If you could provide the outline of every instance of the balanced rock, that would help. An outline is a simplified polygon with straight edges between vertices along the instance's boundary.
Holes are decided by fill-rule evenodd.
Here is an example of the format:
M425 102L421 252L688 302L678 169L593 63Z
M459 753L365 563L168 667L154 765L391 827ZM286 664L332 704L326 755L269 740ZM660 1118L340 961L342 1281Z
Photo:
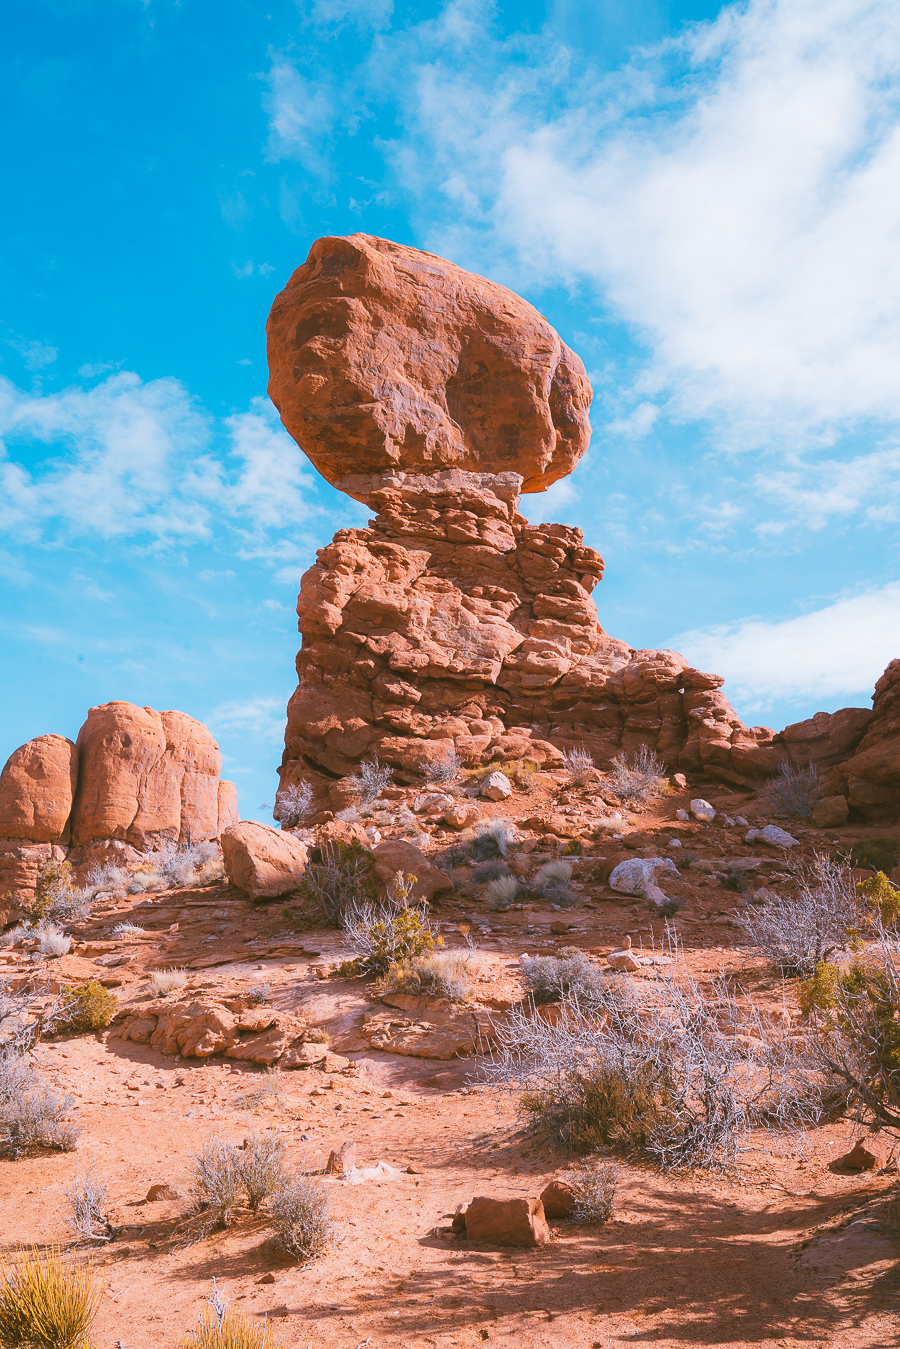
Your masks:
M419 474L454 468L492 473L515 472L525 480L525 490L538 491L571 472L587 448L590 434L588 415L592 392L582 363L535 308L511 291L433 255L370 235L320 238L274 302L268 323L269 393L290 433L326 479L351 495L372 505L372 490L393 474Z
M0 774L0 837L30 842L52 842L67 841L68 824L77 783L77 753L75 744L62 736L49 734L37 737L14 751Z
M545 1245L552 1238L540 1199L519 1198L503 1200L480 1196L473 1199L464 1210L465 1231L469 1241L498 1246L521 1247L531 1248Z
M303 877L308 861L307 847L290 833L277 830L253 821L243 821L226 829L221 836L225 872L231 883L254 899L274 898L296 889Z

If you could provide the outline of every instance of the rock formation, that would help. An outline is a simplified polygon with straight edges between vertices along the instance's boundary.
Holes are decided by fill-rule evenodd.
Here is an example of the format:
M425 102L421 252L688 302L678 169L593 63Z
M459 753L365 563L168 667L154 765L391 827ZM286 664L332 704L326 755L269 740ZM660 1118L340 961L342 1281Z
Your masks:
M0 892L33 888L38 867L51 857L84 863L111 851L130 857L168 842L185 843L212 840L239 818L234 784L220 780L221 754L208 728L181 712L141 708L126 702L114 702L91 709L75 744L59 735L42 735L14 751L0 775Z
M578 529L555 524L530 525L517 510L520 492L544 487L573 468L587 445L590 390L581 364L534 309L508 291L435 257L364 235L319 240L274 303L269 322L270 392L289 431L328 480L377 512L366 529L341 529L302 579L297 609L303 642L297 661L299 685L289 704L281 787L315 772L334 780L375 754L409 774L453 749L469 765L526 757L545 764L558 762L561 748L584 744L600 763L646 744L671 767L740 784L763 780L785 759L820 765L857 805L900 805L900 735L887 710L897 701L900 673L878 694L885 712L849 709L776 731L744 725L720 690L723 678L694 669L673 650L637 650L603 632L591 594L605 565Z

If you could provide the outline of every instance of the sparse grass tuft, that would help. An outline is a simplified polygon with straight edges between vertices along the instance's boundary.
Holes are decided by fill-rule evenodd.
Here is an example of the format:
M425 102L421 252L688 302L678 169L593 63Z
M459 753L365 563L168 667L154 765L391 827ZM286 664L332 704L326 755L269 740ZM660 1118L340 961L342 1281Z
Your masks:
M156 970L152 973L149 980L150 990L155 997L166 997L172 992L183 987L187 980L187 971L183 969L173 969Z
M267 1319L261 1324L255 1324L229 1310L228 1304L221 1299L216 1282L213 1277L213 1293L205 1298L210 1307L199 1317L198 1330L188 1333L182 1340L180 1349L278 1349L278 1344L268 1326Z
M809 819L822 796L822 790L816 767L811 764L805 768L796 765L787 760L782 760L776 775L769 781L760 793L760 800L773 814L799 819Z
M326 1250L334 1238L334 1228L330 1217L328 1193L320 1181L302 1176L271 1199L268 1209L272 1216L276 1243L290 1254L300 1259L309 1259Z
M514 901L519 890L519 883L516 877L506 874L497 877L489 882L485 889L485 899L488 909L495 911L501 911L509 907Z
M14 1266L3 1269L0 1279L0 1344L6 1349L80 1349L86 1346L87 1335L99 1309L101 1295L90 1268L77 1268L64 1264L59 1250L55 1248L42 1252L33 1248L20 1254Z
M52 1029L62 1033L86 1033L108 1028L117 1009L117 1001L114 995L97 981L87 981L79 985L62 991L59 998Z
M470 854L474 860L482 862L507 856L511 839L509 826L503 819L495 818L486 825L481 827L469 844Z
M249 989L244 996L247 1006L269 1005L273 999L273 990L271 985L266 982L259 982Z
M236 1108L245 1109L255 1109L269 1101L279 1104L283 1102L284 1084L281 1074L277 1068L268 1068L262 1079L260 1085L250 1091L241 1093L233 1099Z
M144 935L145 929L129 920L125 920L115 925L112 930L112 936Z
M69 953L71 946L71 938L57 927L49 924L40 928L39 933L40 950L42 954L51 958L59 958Z
M413 959L392 964L389 969L380 988L381 992L396 992L418 996L443 998L453 1001L464 1001L471 995L470 974L470 957L451 952L433 952Z

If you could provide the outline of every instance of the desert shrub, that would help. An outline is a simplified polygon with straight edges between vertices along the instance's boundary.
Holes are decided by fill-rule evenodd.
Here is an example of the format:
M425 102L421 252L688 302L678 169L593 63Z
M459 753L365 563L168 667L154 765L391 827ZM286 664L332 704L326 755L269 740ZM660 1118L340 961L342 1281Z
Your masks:
M332 927L342 927L348 913L362 905L374 906L377 898L377 888L374 876L375 861L373 855L355 840L348 845L334 840L324 844L321 850L321 861L307 867L298 889L299 902L305 917L314 923Z
M773 814L800 819L809 819L815 807L822 798L822 790L816 767L811 764L805 768L796 765L787 760L782 760L776 775L770 779L760 794L760 800Z
M0 947L9 947L14 945L21 941L31 938L34 934L34 930L28 922L16 924L14 927L7 930L0 934Z
M547 862L540 867L532 883L532 890L549 901L562 907L569 907L577 902L577 897L568 889L573 873L573 867L571 863L560 859Z
M505 764L503 770L511 781L521 790L527 793L533 790L537 783L538 763L531 760L525 759L519 761L515 761Z
M0 1344L5 1349L79 1349L86 1345L87 1335L99 1309L101 1295L90 1268L76 1268L64 1264L60 1252L55 1248L42 1252L33 1248L20 1254L14 1266L3 1269L0 1279Z
M149 984L151 993L157 997L164 997L174 991L183 987L187 980L187 973L185 969L158 969L150 975Z
M471 995L470 974L470 958L461 954L452 952L432 952L415 958L395 963L390 966L381 987L383 992L398 992L415 996L441 997L454 1001L464 1001Z
M43 924L39 930L39 943L41 954L53 958L59 958L69 953L71 945L71 938L52 924Z
M247 1006L267 1005L273 1001L273 991L272 986L268 983L263 981L256 984L244 995Z
M646 801L660 794L665 782L665 765L655 752L644 745L629 758L622 751L613 758L610 778L605 785L609 793L625 804Z
M277 1068L268 1068L258 1085L248 1092L241 1093L233 1099L235 1107L243 1109L255 1109L268 1102L282 1103L284 1085L281 1073Z
M897 944L882 928L874 945L862 956L856 958L847 970L824 963L816 968L813 978L800 986L801 1007L809 1015L809 1040L815 1067L862 1119L878 1127L900 1128L900 967Z
M131 876L126 888L126 894L139 894L157 891L165 887L166 881L153 866L145 865L136 870Z
M514 1009L495 1029L497 1043L484 1075L500 1089L513 1092L527 1121L576 1152L589 1153L608 1145L651 1157L663 1171L691 1167L719 1170L734 1169L754 1127L778 1128L816 1117L819 1106L800 1048L772 1026L752 1003L740 1004L723 980L704 990L690 978L666 978L638 990L625 980L609 979L598 988L588 1008L570 993L564 996L561 1015L551 1023L534 1010Z
M883 872L879 871L876 875L856 884L856 891L865 909L870 917L876 917L884 928L896 927L900 921L900 890L890 882Z
M27 900L22 906L27 916L33 920L41 919L54 923L71 921L85 913L87 906L86 894L75 887L73 881L73 868L68 862L49 860L40 864L37 871L34 897Z
M356 957L339 968L342 975L385 975L392 965L410 961L429 953L442 943L427 919L424 909L406 906L393 910L379 910L368 904L357 907L349 916L344 931L350 945L357 953Z
M160 853L155 863L156 870L166 884L176 887L188 887L199 883L201 873L210 869L219 876L223 875L220 849L215 843L206 841L195 844L182 844L170 843Z
M519 883L515 876L507 874L497 877L489 882L485 890L485 900L488 908L495 911L500 911L509 907L514 901L519 890Z
M848 864L853 867L882 871L889 875L900 862L900 836L875 836L854 842L849 853Z
M698 855L691 850L682 848L681 850L676 850L673 858L674 864L679 872L687 872L699 859Z
M479 865L474 871L472 877L473 881L479 884L483 884L505 876L509 875L505 862L498 859L493 859Z
M760 905L744 910L736 916L736 921L747 933L753 944L785 974L808 976L848 941L859 918L859 904L846 869L825 855L816 854L811 863L789 863L797 891L796 896L777 895Z
M354 804L338 811L335 817L338 820L345 823L356 823L368 813L367 811L361 812Z
M203 1142L199 1150L191 1156L192 1175L191 1192L196 1207L200 1209L214 1209L219 1225L226 1226L235 1207L242 1187L241 1155L238 1149L218 1136L210 1135Z
M295 828L313 811L314 795L311 785L303 780L280 787L276 795L273 816L280 824L282 828L287 830Z
M93 867L88 874L86 883L85 892L91 897L100 892L125 890L130 882L131 876L127 869L114 862L107 863Z
M108 1027L117 1009L117 1001L114 995L97 981L88 981L64 990L60 994L52 1028L61 1033L83 1033L99 1031Z
M18 1052L7 1050L0 1054L0 1151L4 1155L18 1157L36 1149L45 1148L69 1152L75 1148L79 1134L78 1128L64 1119L73 1104L71 1097L57 1093Z
M525 986L536 1002L541 1003L558 1000L568 994L585 1009L598 1002L602 1005L606 980L597 964L590 960L579 948L563 947L557 956L520 956L520 971Z
M455 746L450 752L442 756L426 760L423 764L423 772L427 781L436 785L449 786L456 783L459 779L462 768Z
M70 1186L63 1190L71 1211L66 1223L80 1240L105 1242L112 1238L114 1231L106 1211L107 1182L92 1169L86 1175L76 1174Z
M262 1134L252 1132L246 1141L240 1161L240 1179L246 1193L249 1208L255 1212L263 1200L284 1188L288 1180L284 1142L276 1133L270 1130Z
M324 1251L333 1241L334 1229L329 1210L329 1199L326 1189L320 1182L308 1177L301 1177L275 1195L268 1205L272 1218L275 1242L295 1258L308 1259Z
M593 779L595 768L592 756L583 745L563 752L563 759L571 781L577 784L585 784Z
M351 776L349 782L358 795L363 804L368 804L378 799L385 788L390 785L394 771L385 765L381 764L376 753L374 760L360 763L358 774Z
M113 926L112 935L117 936L144 935L145 929L129 920L125 920Z
M511 839L509 825L498 817L479 829L469 844L470 855L475 860L480 862L507 856Z
M618 1168L615 1163L592 1159L580 1167L573 1167L566 1172L564 1178L576 1193L576 1206L571 1219L572 1223L603 1225L613 1216L618 1179Z

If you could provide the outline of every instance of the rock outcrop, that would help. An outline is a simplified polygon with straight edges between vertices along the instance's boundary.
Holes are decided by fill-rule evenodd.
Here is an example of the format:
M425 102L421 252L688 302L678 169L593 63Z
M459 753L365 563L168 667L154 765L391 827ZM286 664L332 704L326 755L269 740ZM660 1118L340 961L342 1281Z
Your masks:
M603 561L574 527L530 523L517 511L520 492L539 490L572 469L587 446L590 390L580 362L532 307L509 292L436 257L365 235L320 239L275 302L269 320L270 392L289 431L329 481L374 509L368 529L341 529L302 580L297 612L303 641L297 662L299 684L289 706L281 788L315 772L332 781L374 754L409 775L453 751L470 767L525 757L549 767L566 747L585 745L601 765L617 752L654 748L669 767L742 785L762 782L786 759L829 773L829 793L863 809L900 803L900 758L894 709L900 674L883 676L875 710L847 709L776 731L744 725L721 691L723 678L694 669L676 651L635 649L603 632L591 593L603 574Z
M320 238L274 302L268 323L269 393L285 425L321 473L342 490L371 505L375 490L395 472L426 474L449 468L520 475L528 491L541 490L571 471L588 446L591 388L582 363L535 308L511 291L433 255L364 234Z
M306 870L308 859L307 849L301 841L289 833L279 831L253 821L245 821L229 827L222 833L221 840L225 870L230 882L255 900L273 898L289 893L298 887Z
M126 702L113 702L91 709L75 744L59 735L42 735L15 750L0 775L0 895L12 890L32 890L39 865L52 858L70 857L75 863L127 857L170 843L195 843L214 839L238 818L235 785L220 780L221 754L208 728L182 712L141 708Z

